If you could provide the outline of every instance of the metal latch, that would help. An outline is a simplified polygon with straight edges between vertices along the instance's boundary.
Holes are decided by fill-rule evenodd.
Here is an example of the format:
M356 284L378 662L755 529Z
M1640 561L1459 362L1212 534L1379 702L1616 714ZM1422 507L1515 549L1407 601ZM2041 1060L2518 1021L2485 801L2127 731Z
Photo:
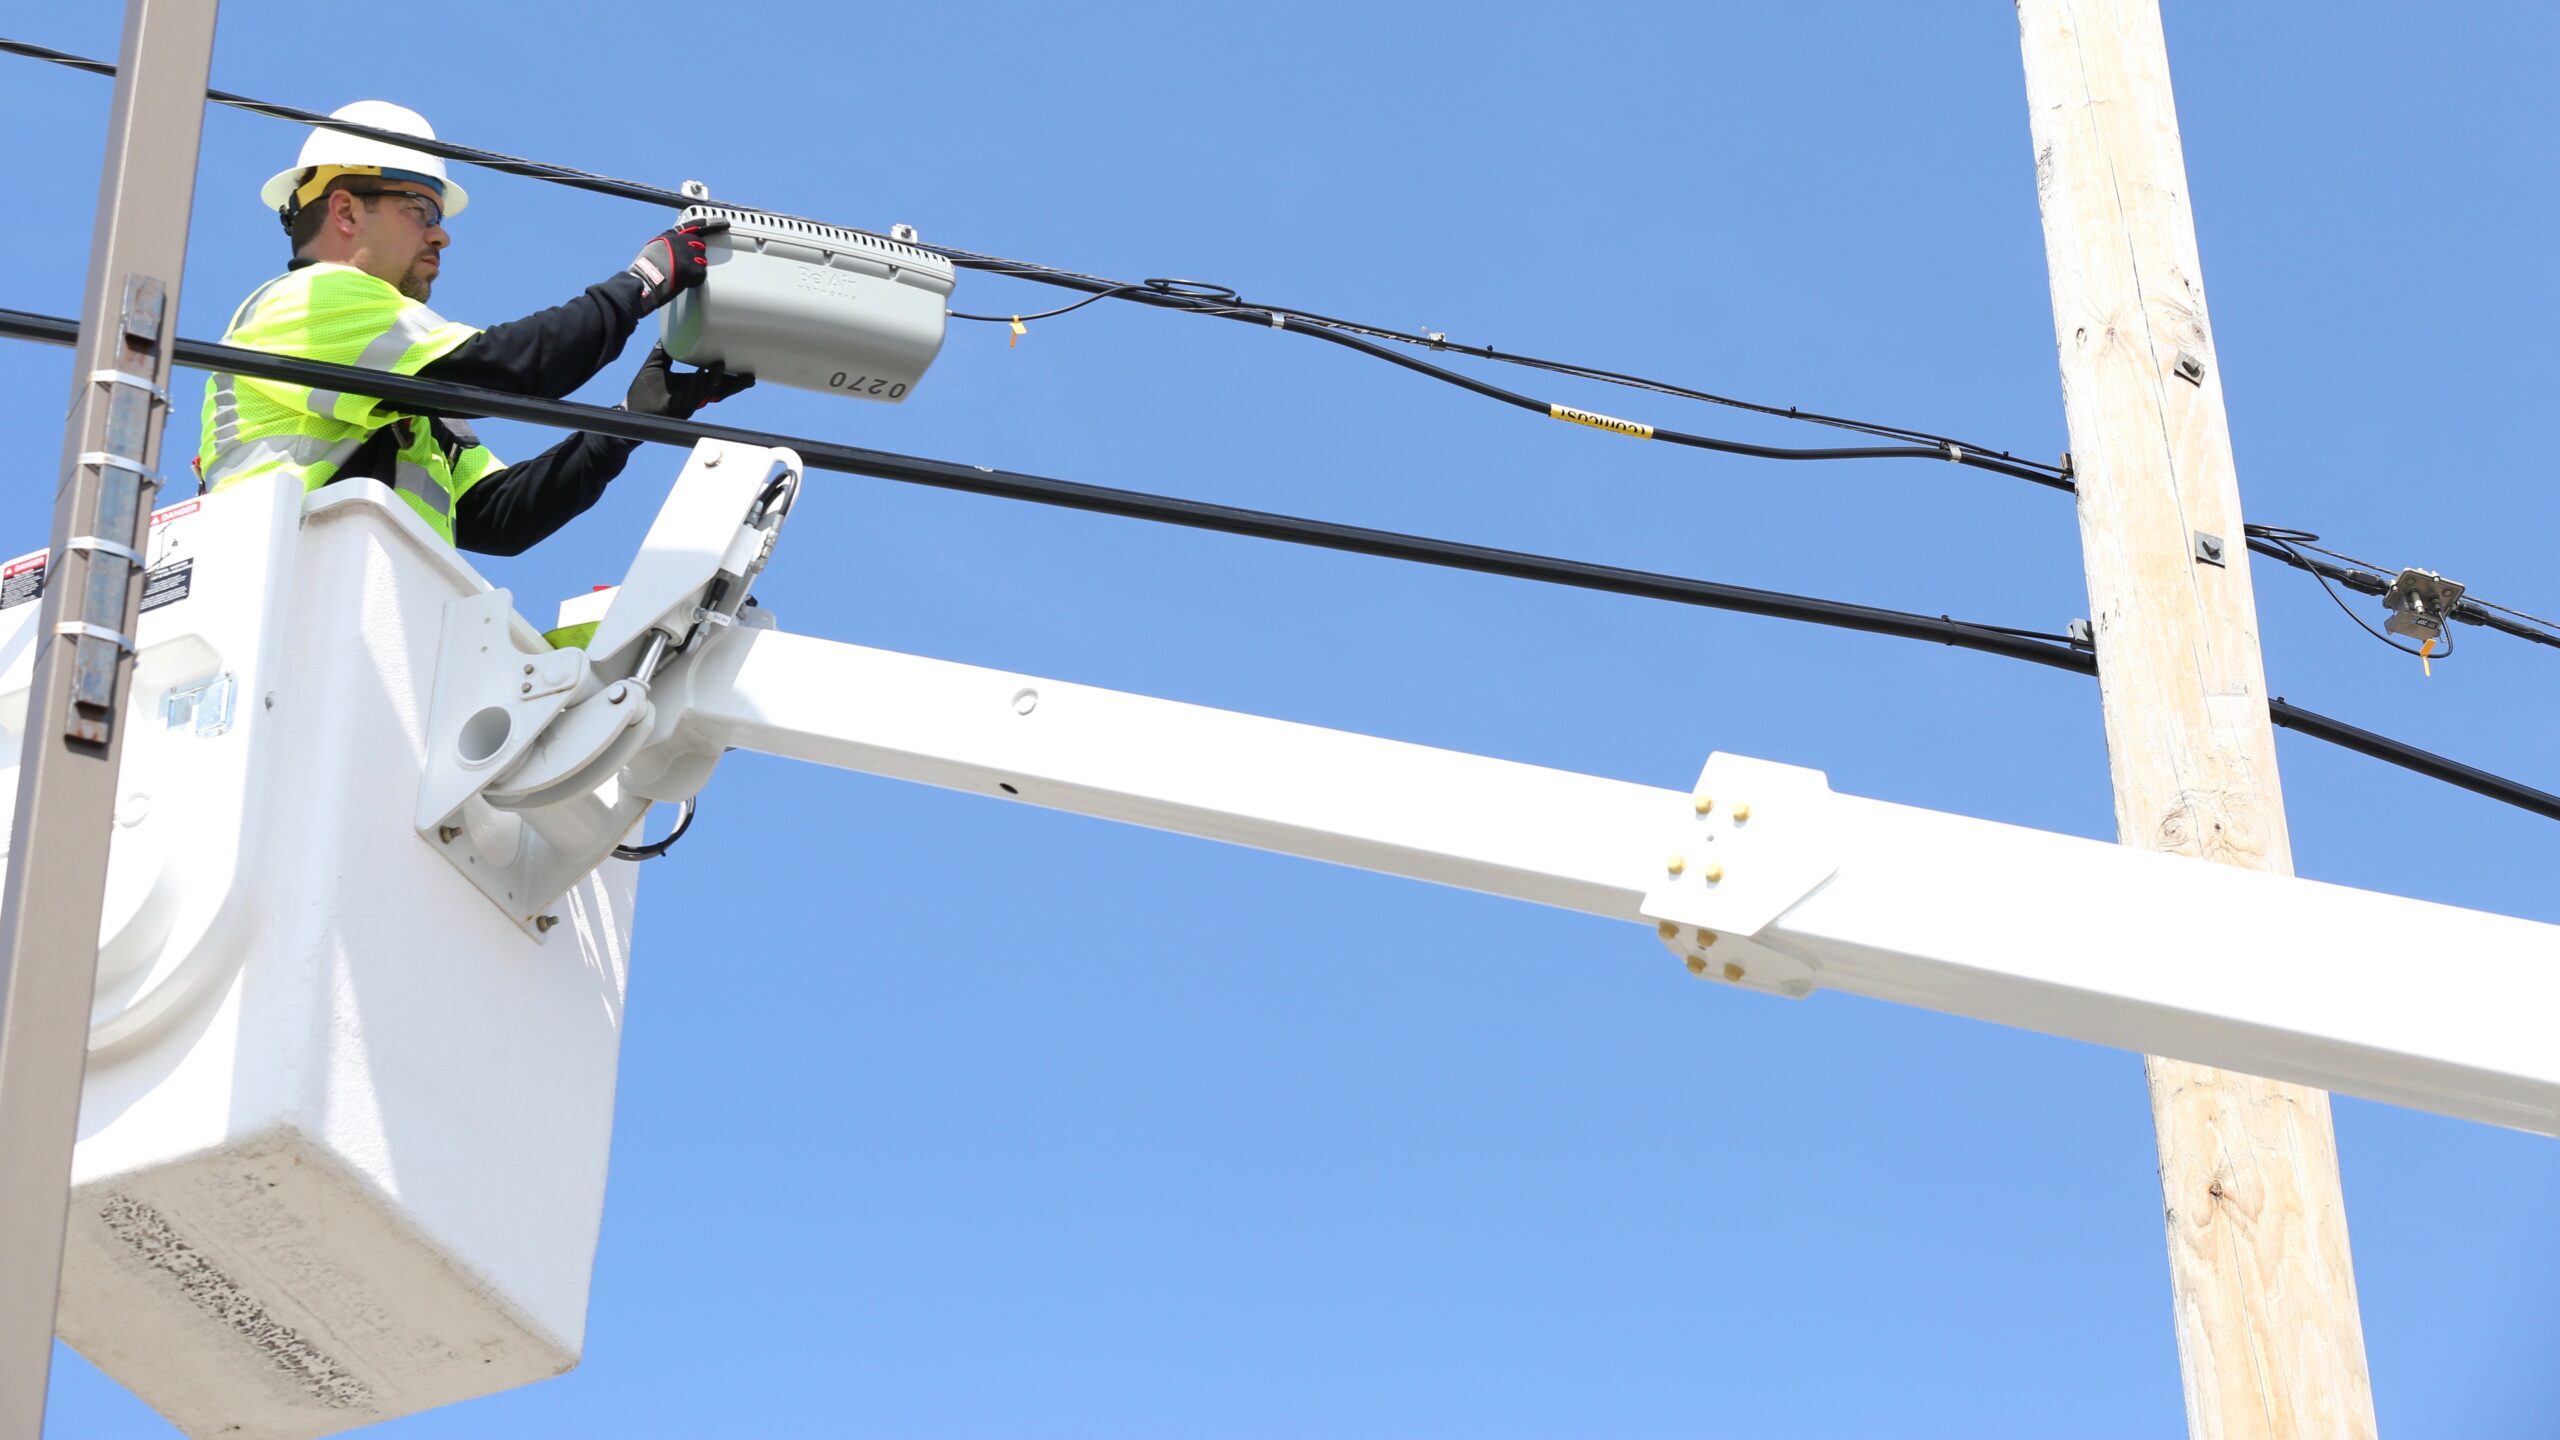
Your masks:
M198 738L210 738L226 733L232 725L237 686L235 674L227 672L186 689L173 690L165 696L162 709L167 728L173 730L190 727Z

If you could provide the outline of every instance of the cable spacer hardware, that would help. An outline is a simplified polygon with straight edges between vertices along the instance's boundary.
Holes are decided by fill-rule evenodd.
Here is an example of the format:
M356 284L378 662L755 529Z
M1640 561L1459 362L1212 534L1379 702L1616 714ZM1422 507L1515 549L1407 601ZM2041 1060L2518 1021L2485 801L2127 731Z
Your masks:
M1945 457L1950 463L1961 463L1965 453L1962 447L1953 441L1947 441L1942 443Z
M169 402L169 391L146 377L118 369L103 369L91 373L87 378L92 384L119 384L141 389L155 399L165 404Z
M82 451L75 458L75 463L84 466L95 466L101 468L120 468L146 476L151 473L150 468L143 460L106 451Z
M137 651L136 643L130 635L103 627L79 621L61 621L55 627L55 634L80 639L94 639L112 643L122 652L130 654Z
M1277 329L1284 329L1286 323L1285 316L1277 310L1269 312L1269 321L1272 328Z
M123 559L136 568L147 568L146 557L138 550L122 543L91 535L69 537L62 546L66 552L74 550L111 555Z

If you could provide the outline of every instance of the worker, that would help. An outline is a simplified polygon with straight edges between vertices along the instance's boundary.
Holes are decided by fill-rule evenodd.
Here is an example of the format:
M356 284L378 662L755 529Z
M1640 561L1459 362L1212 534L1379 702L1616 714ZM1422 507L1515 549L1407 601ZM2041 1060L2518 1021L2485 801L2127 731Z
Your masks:
M447 320L426 305L452 238L445 225L469 203L438 155L322 127L304 143L296 165L269 180L261 193L292 239L290 266L242 302L222 339L229 345L526 395L563 398L613 361L641 319L704 279L707 237L726 229L724 220L682 222L649 241L628 267L559 306L484 330ZM489 453L466 420L406 414L360 394L220 373L209 380L197 466L201 483L215 490L280 471L300 474L307 489L358 476L389 484L446 542L484 554L517 555L590 508L638 442L582 431L528 461L508 467ZM642 364L621 409L679 419L754 382L720 367L679 373L661 345ZM416 111L369 99L343 106L330 117L428 140L434 132Z

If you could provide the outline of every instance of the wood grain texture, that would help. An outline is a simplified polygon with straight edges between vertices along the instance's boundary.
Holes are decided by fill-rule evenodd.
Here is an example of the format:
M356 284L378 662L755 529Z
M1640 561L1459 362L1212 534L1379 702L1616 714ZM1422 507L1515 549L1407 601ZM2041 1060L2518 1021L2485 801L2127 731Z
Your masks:
M2293 865L2276 765L2220 368L2207 312L2157 0L2018 0L2030 120L2120 842L2287 874ZM2327 1094L2155 1057L2146 1062L2158 1142L2174 1308L2190 1434L2195 1437L2363 1437L2376 1433ZM2197 535L2219 537L2227 564L2196 560ZM2182 351L2204 365L2200 384L2178 373Z

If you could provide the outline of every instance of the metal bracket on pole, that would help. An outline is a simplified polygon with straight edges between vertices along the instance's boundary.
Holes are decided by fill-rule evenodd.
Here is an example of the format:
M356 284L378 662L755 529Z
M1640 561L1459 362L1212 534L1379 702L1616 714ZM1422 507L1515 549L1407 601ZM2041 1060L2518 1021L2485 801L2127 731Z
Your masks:
M142 455L150 448L153 413L166 407L166 392L152 379L167 302L167 284L158 278L135 272L123 281L114 367L93 372L90 381L108 383L102 446L78 453L74 464L97 471L93 513L75 519L76 536L62 548L81 551L87 557L79 594L64 596L65 616L52 631L77 647L62 734L85 745L104 746L110 742L123 659L132 653L131 577L143 566L137 545L158 484Z

